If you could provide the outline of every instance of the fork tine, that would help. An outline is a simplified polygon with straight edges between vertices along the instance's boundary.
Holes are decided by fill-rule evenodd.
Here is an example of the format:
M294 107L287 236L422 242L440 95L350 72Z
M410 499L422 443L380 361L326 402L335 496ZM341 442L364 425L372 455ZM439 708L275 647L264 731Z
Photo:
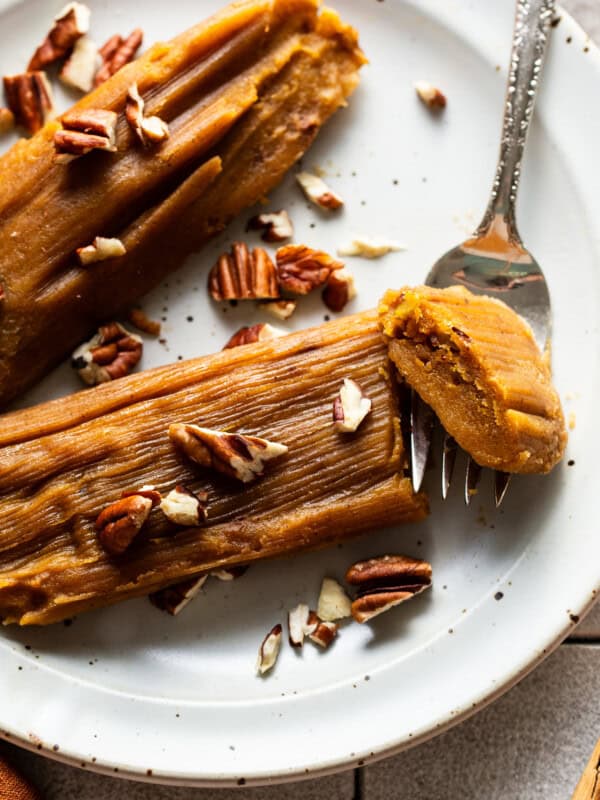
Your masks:
M446 432L444 432L443 452L442 461L442 498L446 499L448 491L452 478L457 452L457 442Z
M481 477L482 469L471 457L468 457L465 485L465 501L467 505L469 505L472 497L477 491L477 487Z
M434 415L429 406L424 403L416 392L411 389L411 412L410 416L411 432L411 474L414 493L418 492L422 483L429 453L434 419Z
M500 506L506 494L511 477L510 473L503 472L496 470L494 473L494 483L495 503L497 508Z

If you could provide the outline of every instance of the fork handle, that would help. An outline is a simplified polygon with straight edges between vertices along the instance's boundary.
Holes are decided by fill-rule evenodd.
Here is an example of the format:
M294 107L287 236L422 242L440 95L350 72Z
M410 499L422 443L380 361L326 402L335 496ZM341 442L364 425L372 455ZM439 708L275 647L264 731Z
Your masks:
M506 224L509 240L520 242L515 219L515 206L521 171L521 163L549 37L550 25L555 9L555 0L517 0L511 55L504 111L503 127L498 164L488 207L476 235L483 235L488 231L496 217L500 215Z

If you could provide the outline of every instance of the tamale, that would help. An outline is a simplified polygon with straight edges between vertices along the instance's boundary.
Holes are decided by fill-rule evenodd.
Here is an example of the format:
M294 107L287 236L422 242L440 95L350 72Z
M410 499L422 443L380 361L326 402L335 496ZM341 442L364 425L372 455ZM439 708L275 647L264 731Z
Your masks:
M56 163L53 139L61 120L47 124L34 138L20 141L0 159L0 408L27 388L72 351L99 323L124 312L211 236L221 231L234 216L266 195L310 145L324 121L343 104L358 83L358 69L364 61L354 30L342 23L335 12L325 9L319 14L317 0L241 0L168 43L157 45L78 102L69 112L70 118L91 108L118 112L117 153L94 152L66 164ZM162 145L144 149L127 123L124 112L127 91L136 82L148 115L157 115L169 124L170 136ZM77 248L89 246L96 236L119 238L126 247L126 255L83 268L74 256Z
M405 380L435 412L445 429L479 465L507 472L522 473L548 473L562 457L566 442L565 424L559 397L553 386L548 363L538 348L531 329L519 315L499 300L475 294L460 286L443 289L420 286L387 292L380 305L380 323L389 346L390 357Z
M0 617L5 623L48 624L88 609L149 593L184 578L216 568L236 565L322 546L387 525L423 519L427 509L425 497L413 494L406 472L397 389L390 380L388 356L373 312L366 312L305 331L130 376L51 403L5 415L0 430ZM100 546L94 524L99 513L128 490L152 484L164 495L179 483L196 493L208 492L206 526L181 530L155 510L126 553L113 558ZM204 427L258 436L287 445L289 453L267 467L264 477L247 486L183 460L169 439L168 430L173 423L193 423ZM333 426L332 405L345 377L354 379L372 402L372 409L355 434L339 434Z

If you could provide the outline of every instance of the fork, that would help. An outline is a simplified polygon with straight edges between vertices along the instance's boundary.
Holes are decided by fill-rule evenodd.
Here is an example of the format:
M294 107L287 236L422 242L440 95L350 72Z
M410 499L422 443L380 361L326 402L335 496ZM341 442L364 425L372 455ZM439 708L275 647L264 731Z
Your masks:
M515 208L523 154L538 88L555 7L555 0L517 0L499 159L489 202L481 223L471 238L444 254L434 265L427 276L425 284L442 289L459 283L473 292L499 298L529 322L539 348L544 351L549 341L551 330L551 306L547 284L541 268L529 251L524 247L516 225ZM435 416L413 390L411 400L411 471L414 490L418 491L422 482L430 448ZM446 498L451 481L458 447L454 439L445 432L442 461L442 497ZM465 483L465 500L468 505L477 488L483 469L468 456ZM496 471L494 478L496 507L500 505L507 491L510 474Z

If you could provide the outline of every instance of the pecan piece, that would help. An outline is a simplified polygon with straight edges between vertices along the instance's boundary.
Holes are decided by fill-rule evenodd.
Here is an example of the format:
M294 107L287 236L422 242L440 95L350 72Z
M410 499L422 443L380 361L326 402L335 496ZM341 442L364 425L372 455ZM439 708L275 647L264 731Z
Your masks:
M116 152L116 135L117 115L114 111L90 108L92 109L74 110L66 113L62 118L63 129L56 131L54 137L54 144L57 155L57 161L65 163L94 150L101 150L111 152Z
M264 639L260 647L257 662L256 669L261 676L272 669L276 662L280 650L282 634L282 628L281 624L277 624L271 630Z
M431 585L432 569L428 562L404 556L388 555L356 563L347 570L346 581L357 588L356 598L352 604L352 615L357 622L363 623L422 592Z
M329 210L335 210L343 206L343 201L341 197L328 187L326 183L319 177L311 173L305 172L301 172L296 175L296 180L309 200L320 207Z
M448 104L445 96L437 87L426 81L418 81L413 85L418 96L427 107L433 110L441 110Z
M142 355L143 345L141 338L131 333L118 323L114 322L100 327L96 335L89 341L80 346L73 354L71 363L84 382L90 385L94 385L116 379L128 374L139 361Z
M121 499L110 505L101 512L97 519L95 524L101 546L112 555L120 555L126 551L145 523L152 509L152 499L136 494Z
M127 252L125 247L121 241L117 238L107 238L97 236L94 240L92 244L84 247L78 248L76 254L81 265L84 266L122 256Z
M147 117L144 114L145 104L139 92L137 83L133 83L129 88L126 100L125 113L126 119L142 145L147 146L159 143L165 140L169 137L169 127L167 123L157 116Z
M68 86L86 93L93 89L94 77L99 64L99 57L97 45L86 35L78 39L72 52L62 69L59 75L61 81Z
M322 582L320 593L317 606L317 614L321 621L331 622L351 616L351 601L342 587L338 582L331 578L325 577Z
M206 521L208 515L206 507L208 496L206 492L195 494L184 486L178 484L160 503L161 510L169 521L181 526L190 527L197 527Z
M80 38L88 32L91 12L87 6L77 2L71 2L65 6L54 19L54 24L45 39L35 52L28 65L28 71L40 70L66 56Z
M322 295L323 302L329 309L335 312L339 312L343 310L349 301L356 296L355 284L353 275L345 268L332 272L324 289Z
M13 112L8 108L0 107L0 135L3 135L11 131L15 124L15 116Z
M370 399L364 395L358 383L351 379L345 379L338 395L335 399L333 405L333 419L334 427L338 432L347 433L356 431L371 409L372 404Z
M54 104L52 90L44 72L35 71L3 77L4 86L7 103L15 118L16 123L24 127L29 133L33 134L40 130L54 114Z
M99 54L103 62L95 77L95 86L98 86L107 80L126 64L132 61L143 40L143 31L138 28L133 31L125 40L118 34L111 37L99 50Z
M243 327L234 334L228 341L223 349L229 349L257 342L260 342L274 339L286 334L286 332L267 323L260 323L255 325L247 327Z
M308 605L300 602L295 608L288 612L288 636L290 644L294 647L303 647L304 637L314 632L317 626L317 620L309 624L309 618L310 614L315 612L310 612Z
M226 567L210 571L210 576L214 577L223 582L229 582L241 577L248 571L248 565L238 565L236 566Z
M393 240L389 240L381 237L376 237L358 236L349 243L338 248L337 253L342 256L357 256L372 259L377 259L391 252L406 250L405 246Z
M293 300L282 299L260 303L260 307L267 312L281 320L287 320L295 312L297 305L297 301Z
M279 210L281 211L270 213L264 213L254 216L248 221L247 230L262 230L261 238L267 242L280 242L293 237L293 227L292 222L286 210Z
M149 595L150 602L156 607L174 616L180 613L194 598L200 591L209 576L205 574L198 577L195 577L164 588Z
M287 446L257 437L230 433L203 428L193 424L176 423L169 426L169 435L172 442L192 461L202 466L212 468L221 473L245 483L249 483L263 474L265 463L288 452Z
M277 271L280 288L293 294L304 295L326 283L334 270L342 269L344 264L322 251L316 250L303 245L289 245L279 248L276 253Z
M261 248L255 248L250 252L244 242L235 242L230 253L221 255L211 270L208 283L209 291L214 301L250 299L262 299L279 298L279 293L276 269L271 259L265 250Z
M134 327L143 332L153 336L159 336L161 331L161 323L149 318L141 308L133 308L128 313L127 317L129 321Z
M140 496L151 500L153 508L161 504L162 497L159 491L152 485L144 485L138 489L132 490L124 490L121 495L122 498L133 496Z
M315 624L314 630L308 634L311 641L317 644L324 649L330 646L337 635L339 626L334 621L322 621L312 612L313 616L309 616L309 623Z

